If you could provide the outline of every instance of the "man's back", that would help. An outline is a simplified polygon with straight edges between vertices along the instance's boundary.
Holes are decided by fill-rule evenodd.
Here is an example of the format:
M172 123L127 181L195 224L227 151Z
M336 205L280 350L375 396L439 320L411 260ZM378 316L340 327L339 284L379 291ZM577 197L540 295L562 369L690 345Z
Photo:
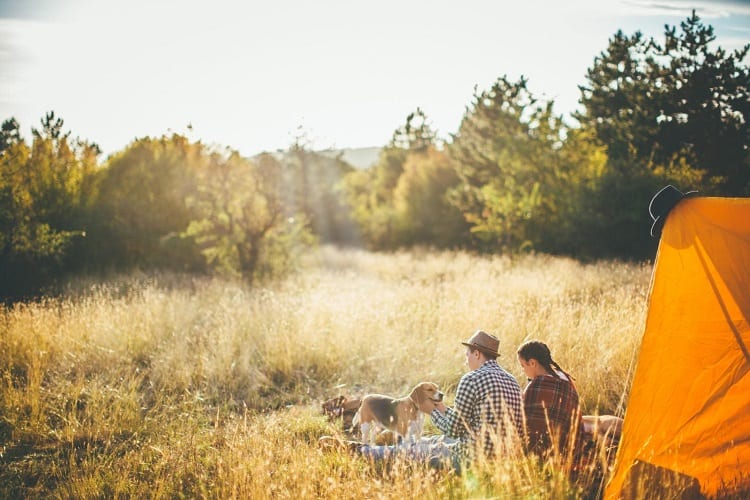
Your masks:
M467 373L461 378L457 390L454 406L444 414L433 412L433 420L436 426L449 437L458 438L461 442L462 451L471 453L476 446L480 446L485 454L492 455L495 451L495 443L509 439L513 440L523 432L521 389L515 378L502 368L493 360L487 361L477 369Z

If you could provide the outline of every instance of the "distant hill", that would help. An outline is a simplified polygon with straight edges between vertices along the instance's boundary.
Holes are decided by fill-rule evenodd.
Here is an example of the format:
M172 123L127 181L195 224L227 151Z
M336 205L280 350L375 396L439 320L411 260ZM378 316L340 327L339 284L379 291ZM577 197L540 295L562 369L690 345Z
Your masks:
M319 154L334 158L340 155L342 160L356 168L361 169L366 169L372 166L377 162L381 149L380 147L365 147L363 148L352 148L332 149L316 151Z
M353 167L359 169L366 169L372 167L377 161L382 148L376 147L366 147L362 148L352 148L330 149L314 151L319 155L331 158L335 158L341 155L341 159ZM284 158L286 151L276 151L269 154L280 160Z

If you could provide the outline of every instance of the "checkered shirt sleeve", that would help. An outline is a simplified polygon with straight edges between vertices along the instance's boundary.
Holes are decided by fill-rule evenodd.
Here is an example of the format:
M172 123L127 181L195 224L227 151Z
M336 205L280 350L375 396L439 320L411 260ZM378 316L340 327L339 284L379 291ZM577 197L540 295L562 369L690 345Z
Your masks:
M515 378L499 366L495 360L489 360L477 370L464 374L458 385L454 406L443 414L436 410L431 413L431 417L437 428L447 436L459 439L464 452L471 452L474 447L481 445L487 454L493 454L496 440L515 435L522 435L523 430L521 389Z

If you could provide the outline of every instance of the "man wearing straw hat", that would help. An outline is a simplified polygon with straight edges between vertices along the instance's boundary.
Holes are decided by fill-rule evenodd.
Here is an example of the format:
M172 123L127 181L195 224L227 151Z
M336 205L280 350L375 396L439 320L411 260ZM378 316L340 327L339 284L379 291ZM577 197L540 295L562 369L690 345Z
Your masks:
M489 457L502 454L503 450L515 448L523 431L522 409L523 403L521 388L515 378L497 364L499 340L495 336L479 329L465 342L467 363L470 371L463 375L459 382L453 407L447 407L442 401L435 404L435 408L431 413L432 422L445 436L458 440L456 455L463 458L471 458L483 455Z

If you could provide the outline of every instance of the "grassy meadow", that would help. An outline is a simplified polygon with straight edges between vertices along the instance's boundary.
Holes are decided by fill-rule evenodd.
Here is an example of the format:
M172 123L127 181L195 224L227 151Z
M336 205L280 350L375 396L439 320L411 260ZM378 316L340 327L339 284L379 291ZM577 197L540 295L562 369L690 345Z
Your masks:
M321 450L317 440L324 435L342 435L341 427L323 417L320 403L328 397L379 392L401 397L423 379L439 383L451 403L457 382L465 370L462 341L480 327L495 334L501 339L499 363L526 385L514 353L521 342L533 337L549 343L555 360L576 378L585 413L623 413L644 321L651 266L644 264L605 262L585 265L569 259L535 255L522 257L478 256L463 252L416 251L388 254L325 248L309 256L300 272L283 280L250 288L236 281L172 275L120 277L104 284L81 282L71 285L67 296L0 309L0 497L100 497L311 498L320 497L537 498L586 496L593 479L570 484L558 463L540 463L520 455L500 464L483 464L461 476L432 472L417 464L397 463L385 470L349 453Z

